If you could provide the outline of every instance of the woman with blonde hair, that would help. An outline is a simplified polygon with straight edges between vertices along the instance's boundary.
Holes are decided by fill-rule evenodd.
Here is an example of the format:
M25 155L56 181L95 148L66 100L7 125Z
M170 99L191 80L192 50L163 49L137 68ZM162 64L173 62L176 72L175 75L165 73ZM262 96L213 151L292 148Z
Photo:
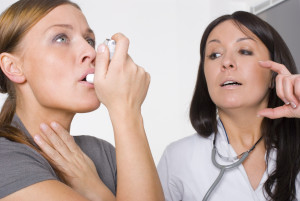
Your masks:
M108 48L102 43L95 52L95 37L79 7L75 4L67 0L20 0L4 11L0 17L0 91L9 94L0 114L0 199L4 201L17 200L21 201L48 200L163 200L163 194L144 130L141 112L141 106L147 93L150 77L143 69L135 64L127 53L129 44L128 38L121 34L116 34L111 38L116 41L115 53L110 63ZM106 141L87 136L79 136L71 137L69 133L72 120L76 113L93 111L99 107L100 101L106 106L109 112L114 130L116 149ZM86 76L95 72L95 80L93 84L86 81ZM60 154L55 151L55 147L63 147ZM50 153L50 158L36 145L41 146L45 152ZM65 162L62 166L53 159ZM62 138L57 139L56 134Z

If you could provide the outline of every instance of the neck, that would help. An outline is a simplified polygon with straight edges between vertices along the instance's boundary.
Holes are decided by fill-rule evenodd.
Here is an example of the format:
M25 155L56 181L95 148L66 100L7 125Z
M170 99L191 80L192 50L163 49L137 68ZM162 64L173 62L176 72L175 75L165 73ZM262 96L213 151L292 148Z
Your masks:
M244 148L247 149L253 146L253 145L261 136L261 125L263 118L261 117L257 117L257 110L247 110L243 109L243 111L238 110L240 111L234 110L227 111L220 109L218 111L223 124L229 139L230 144L234 146L237 145L242 149Z
M34 135L39 134L43 135L40 128L40 124L43 123L47 124L49 126L51 122L55 122L54 121L58 123L70 132L71 122L75 114L76 113L72 113L59 110L40 107L18 107L18 105L17 104L16 112L18 116L32 137L34 137Z

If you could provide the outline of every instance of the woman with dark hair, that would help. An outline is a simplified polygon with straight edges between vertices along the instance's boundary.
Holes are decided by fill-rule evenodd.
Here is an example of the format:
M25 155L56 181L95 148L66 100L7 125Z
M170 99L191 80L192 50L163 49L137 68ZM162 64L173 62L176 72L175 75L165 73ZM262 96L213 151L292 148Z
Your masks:
M129 41L125 36L119 33L111 37L116 43L115 53L109 63L109 49L102 43L95 52L95 36L79 7L75 4L67 0L19 0L0 15L0 92L9 94L0 112L0 200L5 201L45 201L62 200L66 201L109 200L151 201L164 199L162 190L144 130L141 112L141 106L147 93L150 80L149 74L135 64L128 54ZM114 130L116 149L106 141L88 136L79 136L71 137L69 133L72 120L76 113L89 112L97 109L100 105L100 101L107 107ZM87 83L86 75L95 73L95 83ZM55 152L55 147L60 147L61 153ZM62 138L52 138L57 136Z
M167 147L158 165L158 171L163 187L166 201L227 200L270 200L283 201L300 199L300 183L299 179L300 161L300 76L297 71L294 61L286 44L275 30L268 24L256 16L247 12L238 11L232 14L219 17L208 25L201 40L200 51L201 60L195 89L190 109L190 116L191 122L197 134L185 138L173 143Z

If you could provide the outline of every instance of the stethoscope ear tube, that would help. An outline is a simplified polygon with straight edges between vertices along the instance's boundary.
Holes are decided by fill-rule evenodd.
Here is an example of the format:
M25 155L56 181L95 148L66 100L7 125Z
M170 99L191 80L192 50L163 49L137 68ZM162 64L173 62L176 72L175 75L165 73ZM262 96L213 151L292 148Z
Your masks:
M216 150L217 152L215 145L212 150L211 159L214 165L221 170L218 176L205 195L203 199L203 201L207 201L212 192L218 184L222 178L226 170L228 170L237 167L244 162L244 160L248 157L249 153L248 151L243 154L241 158L237 161L229 165L223 165L219 164L216 160Z

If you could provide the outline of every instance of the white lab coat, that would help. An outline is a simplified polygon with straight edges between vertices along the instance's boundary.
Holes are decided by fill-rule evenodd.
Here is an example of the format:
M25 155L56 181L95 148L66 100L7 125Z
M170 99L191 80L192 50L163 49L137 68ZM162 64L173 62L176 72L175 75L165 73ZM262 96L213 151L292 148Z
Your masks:
M213 146L213 142L214 134L207 138L202 137L195 133L194 135L184 138L169 145L166 149L158 165L158 171L165 195L166 201L201 201L210 187L218 176L220 170L213 165L211 158L211 154ZM240 166L231 170L227 170L217 187L214 190L209 198L209 201L263 201L267 200L263 193L264 189L263 185L267 179L267 175L275 168L276 150L273 150L270 155L268 167L257 189L253 190L253 189L249 181L243 165ZM235 156L237 155L227 140L227 137L224 129L220 121L218 123L218 131L216 143L217 149L224 156ZM217 157L217 161L221 164L227 164L229 163ZM299 176L298 174L296 188L298 193L299 185ZM297 192L297 199L300 200L300 196Z

